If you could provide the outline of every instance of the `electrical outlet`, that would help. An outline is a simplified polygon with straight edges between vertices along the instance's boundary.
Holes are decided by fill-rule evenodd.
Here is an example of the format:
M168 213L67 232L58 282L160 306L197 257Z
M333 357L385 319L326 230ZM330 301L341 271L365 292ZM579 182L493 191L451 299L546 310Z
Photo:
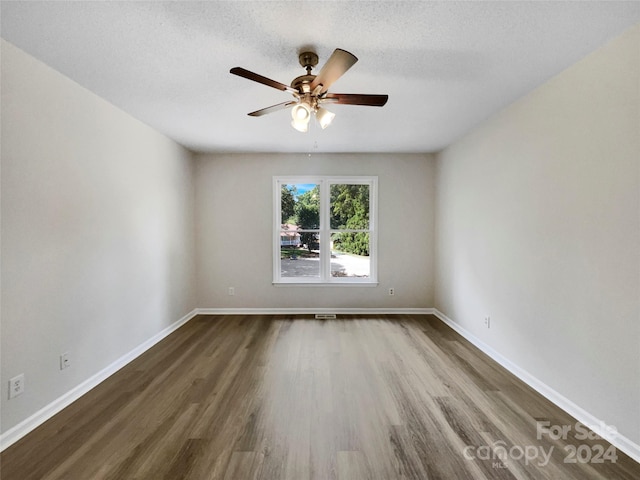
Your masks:
M484 319L484 323L487 329L491 328L490 327L490 320L491 322L490 316L485 316Z
M9 399L12 399L24 393L25 385L25 379L24 374L21 374L9 380Z
M228 295L230 296L234 296L235 294L235 288L233 287L228 287Z
M393 288L389 288L388 295L390 296L394 296L395 294L395 289Z
M60 355L60 370L63 370L71 366L70 357L68 352L66 352Z

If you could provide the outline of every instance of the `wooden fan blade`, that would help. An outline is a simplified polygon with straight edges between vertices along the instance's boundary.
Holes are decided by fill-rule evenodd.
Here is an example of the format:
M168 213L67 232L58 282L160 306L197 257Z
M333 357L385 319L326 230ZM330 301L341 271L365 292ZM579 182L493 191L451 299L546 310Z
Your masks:
M336 49L332 54L310 85L312 92L318 85L322 85L321 93L326 92L330 86L358 61L357 57L347 51L340 49Z
M322 103L342 104L353 105L376 106L380 107L385 105L388 99L388 95L362 94L351 94L329 93L321 99Z
M271 113L276 111L281 110L296 104L296 101L288 101L268 107L252 112L247 115L252 116L260 116Z
M296 90L289 86L273 80L240 67L235 67L230 70L230 73L274 88L292 93L298 93Z

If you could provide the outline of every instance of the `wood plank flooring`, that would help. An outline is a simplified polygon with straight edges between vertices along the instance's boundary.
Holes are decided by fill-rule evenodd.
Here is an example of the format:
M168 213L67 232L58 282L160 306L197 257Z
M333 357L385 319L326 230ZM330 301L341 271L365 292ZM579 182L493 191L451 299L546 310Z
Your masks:
M516 479L640 479L640 465L618 450L616 460L599 455L611 446L603 440L576 440L575 420L530 389L434 317L426 316L345 316L336 320L275 316L199 316L1 454L1 480L152 480L167 479L228 480L261 479L267 480ZM566 440L538 434L537 421L572 428ZM571 464L571 450L580 452Z

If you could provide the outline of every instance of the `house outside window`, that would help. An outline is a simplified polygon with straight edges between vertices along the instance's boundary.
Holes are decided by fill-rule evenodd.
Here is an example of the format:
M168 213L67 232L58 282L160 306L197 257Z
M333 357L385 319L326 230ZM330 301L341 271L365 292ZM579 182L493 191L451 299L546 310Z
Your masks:
M280 234L280 247L298 247L302 246L300 233L298 233L298 226L294 224L282 224Z
M274 218L273 283L278 284L328 284L377 285L377 177L371 176L335 177L325 176L301 176L297 177L274 177Z

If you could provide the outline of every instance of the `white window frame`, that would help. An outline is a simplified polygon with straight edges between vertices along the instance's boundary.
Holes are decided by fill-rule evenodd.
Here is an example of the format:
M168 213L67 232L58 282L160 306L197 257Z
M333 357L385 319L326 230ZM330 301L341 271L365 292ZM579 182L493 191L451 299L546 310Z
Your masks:
M376 286L378 282L377 269L378 249L377 243L378 231L377 218L378 176L273 176L273 285L301 285L324 286L346 285L359 286ZM281 277L281 246L280 242L281 222L281 187L286 184L319 184L320 196L320 278L308 277ZM330 228L330 188L332 184L369 185L369 220L370 250L369 254L370 268L369 277L331 277L331 260L330 241L332 233L351 230Z

